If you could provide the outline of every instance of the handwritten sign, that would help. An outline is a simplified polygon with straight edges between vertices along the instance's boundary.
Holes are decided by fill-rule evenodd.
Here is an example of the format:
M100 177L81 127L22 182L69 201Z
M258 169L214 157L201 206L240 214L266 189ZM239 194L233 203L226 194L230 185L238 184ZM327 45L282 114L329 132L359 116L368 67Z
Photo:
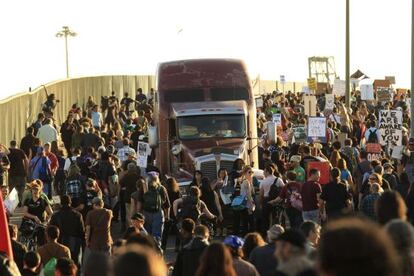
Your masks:
M380 110L379 115L379 128L381 136L381 142L380 140L381 145L387 145L388 147L401 146L402 144L402 111L396 110Z
M263 106L263 99L261 98L257 98L255 99L256 105L257 108L262 108Z
M275 114L272 115L272 120L275 124L276 122L276 126L280 126L282 125L282 121L281 114L279 113L277 113Z
M382 149L381 144L377 143L367 143L365 147L367 154L367 160L372 161L381 159L381 155Z
M332 94L326 94L325 97L325 110L333 110L335 105L334 99L334 95Z
M393 90L389 88L379 87L377 89L377 101L384 102L388 102L392 101L393 97Z
M360 87L361 96L361 100L374 100L374 92L373 85L371 84L362 84Z
M138 154L137 159L137 165L142 168L146 168L147 166L147 159L150 154L150 149L151 151L149 144L144 142L138 142L137 151Z
M325 143L326 141L326 118L324 117L309 117L308 120L308 141L310 142L315 141L313 142L317 141Z
M307 79L308 87L309 89L315 91L316 91L317 87L316 80L315 78L309 78Z
M393 148L392 155L391 157L396 159L401 160L402 158L404 147L405 146L397 146Z
M295 140L291 142L293 143L296 142L296 143L305 142L307 137L306 130L305 126L301 125L303 126L297 126L292 128L293 132L293 135L292 140Z
M336 79L334 81L333 90L333 94L339 96L345 96L346 84L346 82L342 80Z

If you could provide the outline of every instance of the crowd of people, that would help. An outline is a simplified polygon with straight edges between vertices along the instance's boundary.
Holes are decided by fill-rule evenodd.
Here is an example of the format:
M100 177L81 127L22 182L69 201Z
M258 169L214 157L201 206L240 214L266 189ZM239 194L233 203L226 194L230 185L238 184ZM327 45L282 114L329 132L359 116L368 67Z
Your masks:
M247 164L241 159L235 159L231 172L221 167L215 180L204 177L203 171L195 170L190 187L181 188L173 177L166 178L153 163L154 155L148 156L147 168L138 167L136 150L140 141L147 141L148 128L153 122L153 89L145 95L140 88L133 99L126 92L120 101L113 92L98 103L90 96L83 108L76 104L72 106L65 121L59 126L53 116L59 102L51 94L36 121L28 127L26 136L19 141L10 141L9 147L0 144L0 181L3 201L14 188L24 215L20 226L8 224L16 266L4 256L0 275L111 275L121 276L138 275L158 276L171 274L176 276L245 275L414 275L414 188L414 137L409 139L410 111L404 94L386 103L361 100L358 91L353 92L352 108L345 108L342 98L336 96L334 108L327 111L324 94L317 96L316 115L327 119L326 135L320 140L308 139L300 140L294 128L306 127L309 119L305 111L303 93L271 93L260 96L257 112L257 127L260 140L258 164ZM380 144L381 152L374 154L367 151L367 144L379 144L382 138L378 126L379 110L398 110L403 113L402 158L393 158L389 146ZM280 114L276 140L268 134L275 114ZM264 172L263 180L256 175L255 165ZM7 217L14 216L8 204ZM167 258L167 254L174 255L173 260Z

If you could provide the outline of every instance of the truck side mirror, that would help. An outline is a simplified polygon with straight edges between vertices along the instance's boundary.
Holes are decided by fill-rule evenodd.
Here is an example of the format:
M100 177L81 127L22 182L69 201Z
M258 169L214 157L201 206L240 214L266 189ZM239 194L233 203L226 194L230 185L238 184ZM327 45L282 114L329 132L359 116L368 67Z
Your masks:
M152 147L153 148L158 146L158 138L157 127L155 126L149 126L148 129L148 140L150 147Z
M268 122L267 127L267 139L268 139L272 142L276 142L277 140L277 127L276 123L272 122Z

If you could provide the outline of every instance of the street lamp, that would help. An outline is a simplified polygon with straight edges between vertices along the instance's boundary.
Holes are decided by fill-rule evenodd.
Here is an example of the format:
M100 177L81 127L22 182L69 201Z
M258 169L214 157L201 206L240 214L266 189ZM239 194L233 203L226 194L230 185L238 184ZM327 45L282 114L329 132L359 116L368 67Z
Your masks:
M60 30L57 34L56 32L56 37L64 37L65 39L65 47L66 65L66 77L69 78L69 72L68 55L68 49L67 38L68 36L75 37L77 34L74 32L70 30L68 26L63 26L61 32Z

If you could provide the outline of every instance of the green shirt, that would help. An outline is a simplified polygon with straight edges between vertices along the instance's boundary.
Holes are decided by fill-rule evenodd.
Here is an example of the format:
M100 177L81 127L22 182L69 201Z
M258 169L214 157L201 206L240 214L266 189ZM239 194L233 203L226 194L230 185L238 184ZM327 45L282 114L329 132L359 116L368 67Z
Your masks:
M296 167L293 170L296 174L297 175L296 180L298 182L304 183L305 181L306 174L304 169L300 166Z

